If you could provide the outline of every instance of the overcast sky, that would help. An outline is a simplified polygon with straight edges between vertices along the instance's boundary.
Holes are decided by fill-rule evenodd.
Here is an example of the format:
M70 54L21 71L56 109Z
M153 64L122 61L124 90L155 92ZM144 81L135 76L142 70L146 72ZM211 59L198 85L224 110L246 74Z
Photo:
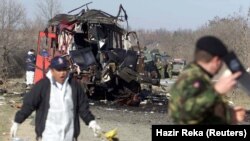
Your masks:
M62 12L65 13L84 4L90 2L94 2L88 6L90 8L103 10L108 13L116 16L119 6L121 3L127 12L129 19L129 25L134 29L138 29L142 28L147 29L155 29L164 28L168 30L187 29L196 29L201 26L205 24L208 20L212 20L215 16L222 17L226 17L235 13L239 14L246 17L247 16L247 12L250 6L250 0L60 0L62 7ZM36 9L36 0L20 0L24 5L29 17L33 17Z

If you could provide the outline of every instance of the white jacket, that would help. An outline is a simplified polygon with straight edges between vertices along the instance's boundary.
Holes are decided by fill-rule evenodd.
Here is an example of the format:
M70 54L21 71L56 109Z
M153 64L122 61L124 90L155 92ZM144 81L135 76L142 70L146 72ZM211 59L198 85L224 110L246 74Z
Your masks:
M42 135L42 141L73 141L74 126L73 107L72 94L72 90L69 84L68 83L68 76L67 78L64 82L64 84L61 84L57 82L53 79L50 70L47 74L48 79L49 78L51 85L49 107L47 119L45 125L45 129Z

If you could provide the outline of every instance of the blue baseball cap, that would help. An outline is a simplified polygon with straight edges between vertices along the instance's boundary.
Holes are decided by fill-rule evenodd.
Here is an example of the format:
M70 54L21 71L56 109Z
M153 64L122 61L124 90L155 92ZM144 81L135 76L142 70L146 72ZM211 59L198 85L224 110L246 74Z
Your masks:
M69 69L69 64L67 60L63 57L59 56L54 57L51 61L50 68L52 68L58 70L65 70Z

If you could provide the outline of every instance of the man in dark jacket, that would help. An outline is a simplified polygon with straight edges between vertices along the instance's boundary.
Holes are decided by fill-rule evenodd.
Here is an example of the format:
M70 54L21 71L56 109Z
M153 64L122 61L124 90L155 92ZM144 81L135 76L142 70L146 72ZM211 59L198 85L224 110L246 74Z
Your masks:
M35 51L32 49L30 49L27 54L25 61L26 61L26 85L28 88L32 85L33 85L34 78L34 74L35 70L36 60Z
M44 141L71 141L76 140L80 133L79 115L85 123L87 125L94 131L95 136L100 135L101 131L100 126L96 122L94 116L89 109L89 105L87 97L79 83L75 80L69 77L69 67L68 62L65 58L61 57L54 57L51 61L50 70L47 74L46 77L37 82L31 90L30 93L25 95L22 108L16 113L14 121L10 133L12 137L15 137L19 125L35 110L36 112L35 124L35 128L37 139Z

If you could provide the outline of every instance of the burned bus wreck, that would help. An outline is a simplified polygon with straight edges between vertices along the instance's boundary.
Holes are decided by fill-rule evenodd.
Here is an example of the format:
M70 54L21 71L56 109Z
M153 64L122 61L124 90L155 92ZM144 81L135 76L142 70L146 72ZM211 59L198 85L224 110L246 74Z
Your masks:
M37 59L35 75L35 82L39 81L47 72L50 61L53 57L58 55L66 57L70 63L70 67L73 77L79 81L80 81L86 92L91 99L100 99L115 100L127 105L138 105L140 102L140 97L138 96L141 90L141 83L151 83L157 85L159 81L148 78L143 75L144 71L143 57L137 37L136 33L128 31L122 25L124 22L128 27L127 14L121 5L117 17L100 10L90 9L87 7L79 13L74 15L64 14L58 14L48 22L48 26L45 31L39 33L37 52Z

